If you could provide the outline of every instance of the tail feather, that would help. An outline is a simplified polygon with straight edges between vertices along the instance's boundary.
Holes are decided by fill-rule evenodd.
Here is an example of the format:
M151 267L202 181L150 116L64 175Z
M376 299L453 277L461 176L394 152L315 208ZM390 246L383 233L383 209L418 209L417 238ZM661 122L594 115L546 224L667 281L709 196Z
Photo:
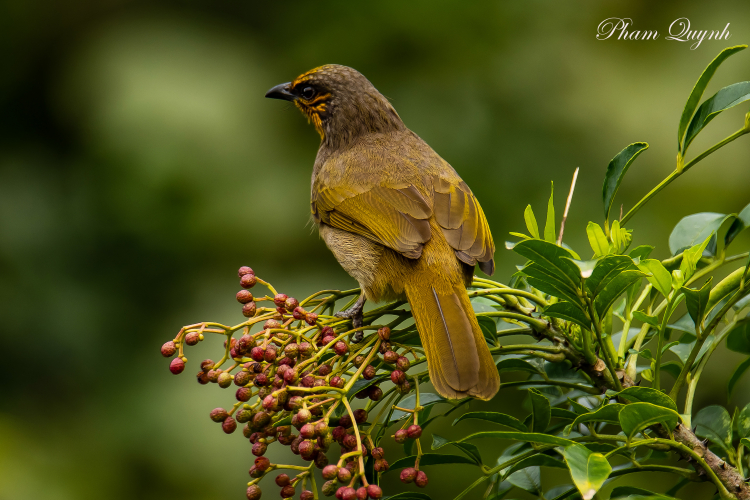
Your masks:
M480 328L463 284L457 284L447 290L438 290L428 283L418 282L412 285L407 284L406 293L427 358L430 377L438 393L447 398L454 399L470 396L486 400L491 399L499 388L499 375Z

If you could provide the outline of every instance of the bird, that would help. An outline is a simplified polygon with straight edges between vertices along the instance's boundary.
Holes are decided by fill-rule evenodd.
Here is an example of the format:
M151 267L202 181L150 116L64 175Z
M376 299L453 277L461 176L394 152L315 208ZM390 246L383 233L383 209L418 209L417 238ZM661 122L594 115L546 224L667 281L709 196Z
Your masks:
M499 391L500 377L467 293L476 265L487 275L494 274L494 243L485 214L471 190L454 169L424 141L407 127L391 104L363 74L347 66L329 64L307 71L291 81L274 86L264 97L292 102L313 124L321 139L313 167L311 183L311 215L323 240L345 271L360 284L361 294L349 310L338 313L338 317L351 318L355 327L362 324L362 311L366 301L407 300L426 356L430 379L437 392L447 399L475 398L488 401Z

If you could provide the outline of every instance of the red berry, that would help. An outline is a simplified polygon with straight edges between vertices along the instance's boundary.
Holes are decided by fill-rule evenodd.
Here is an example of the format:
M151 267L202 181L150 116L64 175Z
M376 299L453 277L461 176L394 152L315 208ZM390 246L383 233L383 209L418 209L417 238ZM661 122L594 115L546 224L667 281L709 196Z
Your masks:
M284 487L290 484L290 479L288 475L284 473L282 473L277 476L275 480L276 484L280 487Z
M259 373L254 380L254 384L259 387L264 387L268 385L269 381L267 375L263 373Z
M346 343L342 341L338 341L334 346L334 351L336 354L341 356L347 353L348 349L348 347Z
M289 499L295 496L295 490L294 486L288 485L284 486L281 490L281 497L284 499Z
M293 309L293 315L294 319L300 320L305 318L306 314L306 311L301 307L298 306Z
M299 305L299 304L298 300L292 297L290 297L285 301L284 306L288 312L293 312Z
M372 449L371 453L373 458L377 460L382 459L384 455L384 451L382 447L376 447Z
M305 439L311 439L315 437L315 429L313 424L307 423L300 429L300 435Z
M344 487L341 496L341 500L356 500L356 491L351 487Z
M388 462L384 459L380 458L380 459L375 460L374 467L375 471L380 472L384 472L388 470L389 466Z
M310 458L314 452L314 445L312 441L307 440L303 440L298 447L299 452L302 457L306 459Z
M312 500L314 499L314 495L312 491L308 490L303 490L300 495L300 500Z
M391 380L394 384L399 385L403 384L406 379L405 373L399 370L394 370L391 374L390 376Z
M374 378L376 374L376 369L372 365L368 365L363 371L363 378L367 380L370 380Z
M236 295L236 300L240 303L245 304L250 302L253 301L253 297L252 293L247 290L240 290Z
M395 351L389 351L391 350L384 352L384 361L388 363L394 363L398 360L399 356Z
M292 342L285 347L284 350L285 355L291 358L296 358L299 354L299 345L296 343Z
M258 346L251 348L250 354L251 358L256 362L260 362L264 360L265 352L263 348Z
M416 469L410 467L402 470L400 474L400 480L405 483L409 483L413 482L417 475Z
M382 490L379 486L374 484L370 484L367 488L367 491L370 498L375 500L379 500L382 496Z
M410 367L410 363L409 361L406 357L402 356L397 359L396 364L399 370L406 372Z
M248 317L253 317L257 311L257 307L254 301L243 305L242 312L243 316Z
M226 410L222 408L216 408L210 412L210 417L212 421L217 422L217 423L222 422L227 418L228 418L228 414Z
M358 409L353 412L354 417L355 421L359 424L363 423L367 420L368 414L366 410L362 409Z
M408 427L407 432L408 437L412 439L415 439L421 436L422 432L422 430L420 426L415 424Z
M344 438L347 434L346 433L346 428L340 425L333 429L332 434L334 441L341 443Z
M237 424L233 417L228 416L224 421L223 420L222 427L223 431L227 434L231 434L232 433L236 430L237 426Z
M267 362L271 363L275 361L277 357L276 347L269 345L266 349L264 354L264 358Z
M330 365L324 364L325 365L321 365L318 369L318 373L322 376L326 376L332 372L332 368Z
M323 468L322 473L322 477L327 480L331 480L337 477L338 473L338 467L335 465L328 465Z
M399 429L401 430L396 431L394 438L397 443L404 443L408 437L407 431L403 429Z
M251 396L251 389L246 387L240 387L236 392L235 396L238 401L246 402L250 400Z
M369 398L373 401L378 401L382 398L383 394L383 391L377 386L371 386L367 389Z
M205 385L209 383L209 381L206 373L202 371L197 374L197 380L201 385Z
M305 320L307 324L313 326L317 323L318 315L315 313L307 313L305 316Z
M249 487L248 486L246 495L248 500L260 500L261 496L262 493L260 488L256 485L253 485Z
M342 445L350 449L355 449L357 446L357 442L356 437L352 434L348 434L344 437Z
M179 374L184 370L185 364L181 358L174 358L170 364L169 368L172 374Z
M299 344L299 355L304 356L309 356L313 351L312 345L307 342L303 342Z
M288 297L286 294L276 294L273 300L275 305L278 307L283 307Z
M342 483L348 483L351 479L351 475L352 477L351 471L344 467L342 467L338 469L337 476L339 482Z
M248 289L253 287L257 283L257 279L255 275L250 273L243 275L240 280L240 284L242 288Z
M402 394L406 394L410 392L410 384L408 380L404 380L404 381L401 385L397 386L397 391Z
M425 472L421 471L418 471L415 479L415 483L418 487L423 488L428 484L428 478Z
M246 385L250 382L251 376L250 372L246 371L239 371L234 377L234 384L238 386L242 387Z
M356 490L356 499L359 500L367 500L368 498L367 488L363 486Z
M345 381L341 378L337 376L335 376L331 378L330 382L330 386L342 389L345 385Z
M164 343L162 347L161 348L161 354L165 357L170 357L174 355L176 353L177 349L174 342L173 341L169 341L165 343Z
M388 327L381 327L377 332L378 335L381 340L386 341L390 339L390 328Z
M264 457L259 457L255 459L255 467L262 471L264 471L270 467L270 461L268 458Z
M254 274L254 272L251 267L245 266L243 266L239 268L238 273L238 277L242 278L241 277L247 274Z
M252 445L252 451L253 455L258 456L263 456L265 453L267 449L267 444L263 442L259 441L258 441Z

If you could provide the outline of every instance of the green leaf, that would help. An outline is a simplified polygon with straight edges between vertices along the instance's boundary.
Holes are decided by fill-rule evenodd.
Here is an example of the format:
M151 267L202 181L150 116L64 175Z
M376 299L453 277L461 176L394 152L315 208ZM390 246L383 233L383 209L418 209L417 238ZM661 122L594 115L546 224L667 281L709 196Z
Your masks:
M644 489L636 487L630 486L618 486L612 490L610 496L610 500L620 499L624 499L629 497L632 495L648 496L652 496L658 498L669 499L670 497L666 496Z
M542 374L540 368L533 364L528 361L518 358L509 358L500 360L497 364L498 371L525 371L537 374Z
M392 496L389 496L383 500L432 500L431 497L426 494L418 492L413 492L405 491L407 492L402 492Z
M628 270L638 270L631 258L627 256L617 255L612 255L601 259L599 261L591 275L586 281L586 287L591 297L594 298L603 291L606 286L622 272Z
M686 306L691 317L696 325L701 324L706 311L706 307L709 297L712 278L711 278L698 290L685 287L681 287L681 293L685 293Z
M528 429L523 423L514 417L502 413L490 412L468 412L455 419L452 425L455 425L461 421L471 419L475 419L487 421L513 428L526 433Z
M750 439L746 438L742 438L740 441L740 445L741 444L747 448L750 449Z
M525 240L516 244L513 250L524 257L534 262L545 269L560 280L565 282L574 289L576 289L580 280L578 270L572 262L563 258L564 257L577 259L578 257L565 248L556 245L542 240Z
M551 416L554 418L560 418L569 420L573 420L577 418L578 414L572 411L555 407L551 407Z
M737 427L738 433L740 437L745 438L750 437L750 403L742 409L737 419Z
M633 318L644 323L648 324L652 326L658 327L660 324L657 317L646 314L640 311L633 311Z
M669 239L669 247L672 255L676 255L685 249L701 243L709 237L714 236L726 218L735 216L719 213L697 213L682 218L674 228L671 233Z
M730 398L735 387L737 383L743 375L750 367L750 357L744 361L736 368L732 374L728 383L727 398Z
M488 431L484 432L479 432L465 437L460 440L462 442L477 439L504 439L543 444L555 446L567 446L574 442L570 440L547 434L527 432L529 433L507 431Z
M688 280L693 275L697 268L697 264L702 256L704 250L707 246L713 236L709 236L702 244L697 244L683 252L683 257L680 266L680 270L683 282Z
M677 413L677 407L674 401L669 396L658 390L647 387L640 387L632 386L618 393L619 396L631 402L644 402L670 409Z
M602 290L595 298L594 305L600 319L620 295L625 292L628 287L641 279L645 275L639 270L628 270L622 272L608 282Z
M749 305L750 305L750 291L749 293L735 303L732 307L732 308L735 312L739 312L740 311L745 307Z
M639 402L625 405L619 415L620 426L627 437L631 440L634 435L645 427L658 423L663 423L671 430L676 427L679 417L678 413L674 410L649 403Z
M446 401L446 399L439 395L434 393L420 393L420 406L426 407ZM399 402L398 406L408 409L414 409L416 402L416 394L411 394ZM394 410L389 421L393 422L410 415L410 413L407 413L400 410Z
M565 428L564 433L567 435L580 424L587 422L597 421L601 421L613 423L619 423L619 414L625 405L616 403L603 406L592 412L580 415L570 424Z
M663 266L659 260L653 259L644 259L638 264L638 268L643 272L652 275L647 277L647 279L663 296L667 297L671 291L672 283L671 273Z
M513 473L507 479L512 485L516 487L531 493L538 494L541 490L541 484L540 467L531 466Z
M593 452L584 446L579 444L575 444L565 448L563 452L564 457L569 469L574 483L580 492L584 500L591 500L607 479L612 471L610 464L602 454Z
M734 239L737 235L749 227L750 227L750 204L747 204L737 216L730 227L725 237L725 245L728 246Z
M365 379L361 379L355 382L352 387L347 394L347 397L350 399L354 397L357 393L370 386L381 382L390 376L386 374L381 374L383 375L378 375L369 380Z
M692 425L696 426L696 434L702 437L707 438L727 451L732 449L732 432L731 417L725 408L717 405L711 405L700 410L695 417L692 418Z
M578 304L580 300L575 289L571 286L567 280L562 280L534 262L525 266L522 271L528 276L526 280L529 285L541 291L546 294L566 300L574 304Z
M476 446L469 443L461 443L450 441L434 433L433 434L432 450L435 450L447 445L453 445L463 452L467 457L473 460L475 464L482 465L482 458Z
M620 227L619 221L615 220L612 223L610 230L610 237L612 244L613 251L618 254L624 252L630 244L632 240L632 235L631 237L632 230L628 230L623 227Z
M486 316L477 316L478 323L487 342L492 344L496 344L497 340L497 325L495 321L491 318Z
M747 47L746 45L738 45L740 46L728 47L723 50L712 60L703 72L694 86L688 99L679 122L678 133L678 151L682 151L681 145L690 120L693 116L703 94L709 82L720 65L729 57Z
M610 249L610 244L601 226L593 222L589 222L587 226L586 230L590 245L594 253L594 257L600 257L608 254Z
M555 217L555 213L553 201L554 187L553 183L551 183L551 192L548 204L547 217L544 232L544 239L549 242L555 243L556 241Z
M709 317L714 308L721 309L722 300L727 298L738 289L741 284L742 278L746 268L743 266L735 270L717 284L711 291L706 309L709 313Z
M531 205L528 205L524 212L524 217L527 229L532 237L539 239L540 237L539 231L536 219Z
M729 332L727 339L727 348L733 351L748 355L750 355L750 322L744 322L737 325Z
M608 166L603 186L602 193L604 205L604 216L605 220L609 220L609 213L617 191L628 169L636 157L650 146L644 142L637 142L627 146L611 160Z
M691 120L686 132L682 149L683 153L687 150L689 146L694 139L703 129L706 125L722 112L750 99L750 82L739 82L723 88L711 97L702 103Z
M538 467L567 468L565 463L550 456L540 453L529 457L518 462L504 472L504 476L506 477L519 470L534 466Z
M473 459L460 455L446 454L424 453L420 460L420 466L425 465L461 464L477 465ZM388 470L394 470L408 466L413 466L414 463L417 457L416 455L411 455L397 460L392 464L390 466Z
M629 256L633 259L638 258L642 260L647 259L655 247L648 245L640 245L635 248L629 252Z
M539 433L545 432L551 419L550 401L537 390L532 388L528 390L532 408L532 416L533 416L531 428L532 432Z
M594 269L599 261L598 257L597 259L592 260L584 261L573 259L568 259L572 262L579 268L581 278L589 278L593 272Z
M563 301L552 304L545 309L543 314L549 316L558 318L576 323L586 329L590 329L591 325L591 321L587 318L585 313L581 309L566 301Z

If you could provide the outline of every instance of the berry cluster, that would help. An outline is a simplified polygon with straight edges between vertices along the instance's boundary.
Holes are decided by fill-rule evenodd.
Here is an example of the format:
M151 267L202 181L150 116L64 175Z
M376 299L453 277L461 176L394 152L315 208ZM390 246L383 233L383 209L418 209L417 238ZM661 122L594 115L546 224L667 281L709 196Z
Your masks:
M352 328L352 321L332 315L337 301L359 292L322 291L301 301L276 291L271 285L256 276L251 268L242 266L238 273L242 289L235 296L247 321L231 327L209 321L183 327L175 338L161 346L162 355L171 359L170 371L175 374L183 372L188 361L183 350L203 340L206 333L225 336L223 354L218 363L208 359L201 362L196 378L201 385L216 384L223 390L235 385L234 402L230 409L216 408L210 412L211 421L220 424L224 433L231 434L242 424L242 434L250 443L256 459L249 472L247 499L261 499L260 481L272 471L287 470L294 474L280 473L274 478L283 499L293 498L299 486L301 500L316 498L315 468L319 469L325 482L319 489L326 496L335 495L338 500L380 499L383 493L378 484L379 476L389 468L384 449L376 444L384 436L393 409L399 409L413 415L393 437L399 444L409 438L418 440L422 431L417 423L419 408L400 408L394 404L418 387L419 376L407 376L410 367L426 362L414 349L391 341L391 330L407 317L399 311L376 311L365 314L364 326ZM308 467L273 463L264 455L274 443L288 448L309 463ZM401 481L423 487L427 484L427 475L418 469L418 457L414 466L402 470ZM255 296L249 291L258 284L266 285L272 295ZM374 325L374 321L385 315L398 316L388 325ZM363 401L364 408L353 409L349 403L355 397ZM371 331L355 344L356 334Z

